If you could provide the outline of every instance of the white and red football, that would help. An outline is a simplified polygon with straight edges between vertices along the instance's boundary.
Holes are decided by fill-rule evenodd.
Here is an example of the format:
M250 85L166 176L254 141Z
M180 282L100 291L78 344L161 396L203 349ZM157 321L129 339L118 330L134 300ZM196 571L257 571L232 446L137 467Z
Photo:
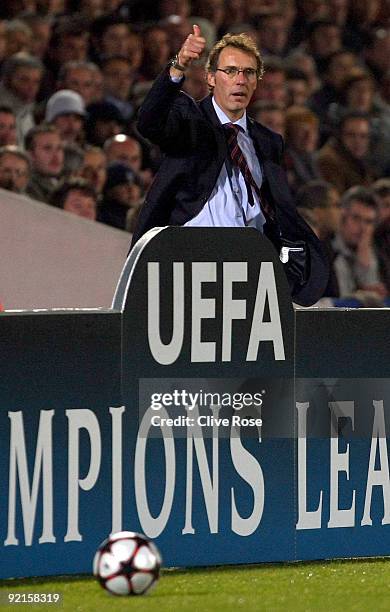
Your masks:
M113 534L100 545L94 557L93 564L93 573L103 588L113 595L139 595L146 594L155 585L159 578L161 563L161 556L156 546L144 535L128 531L124 531Z

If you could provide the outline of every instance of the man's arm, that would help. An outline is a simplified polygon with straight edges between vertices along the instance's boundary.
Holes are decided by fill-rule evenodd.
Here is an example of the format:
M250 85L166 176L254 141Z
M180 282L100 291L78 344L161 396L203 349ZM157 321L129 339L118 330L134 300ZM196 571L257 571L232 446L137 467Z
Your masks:
M183 127L182 122L185 115L179 94L185 71L194 60L199 59L205 48L206 41L201 35L200 27L194 24L192 33L187 37L177 55L176 66L171 66L163 71L157 78L145 99L139 111L137 127L140 133L163 149L166 144L174 142L179 136L183 137ZM188 104L189 98L185 95L185 104Z

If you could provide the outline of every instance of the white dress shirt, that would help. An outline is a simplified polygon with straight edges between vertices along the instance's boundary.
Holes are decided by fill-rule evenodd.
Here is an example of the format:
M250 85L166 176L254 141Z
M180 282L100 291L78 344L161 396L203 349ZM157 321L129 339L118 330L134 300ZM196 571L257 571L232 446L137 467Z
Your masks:
M252 189L254 201L254 206L250 205L248 201L247 188L243 176L238 167L224 163L214 188L208 200L198 215L186 223L185 226L222 227L253 227L261 231L265 221L256 192ZM233 123L241 128L237 136L239 145L244 155L255 182L260 188L262 183L262 173L252 140L248 132L246 112L238 121L232 122L212 98L214 108L221 124Z

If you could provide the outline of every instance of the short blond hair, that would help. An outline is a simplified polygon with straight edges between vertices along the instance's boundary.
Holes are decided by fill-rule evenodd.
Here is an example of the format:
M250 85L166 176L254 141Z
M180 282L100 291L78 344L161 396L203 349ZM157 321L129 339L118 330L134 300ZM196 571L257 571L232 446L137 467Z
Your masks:
M264 70L263 61L259 51L254 41L247 35L243 33L239 34L233 34L227 33L218 41L210 51L206 65L206 73L213 73L216 71L220 54L225 47L233 47L249 54L253 55L256 60L257 66L257 78L261 80Z

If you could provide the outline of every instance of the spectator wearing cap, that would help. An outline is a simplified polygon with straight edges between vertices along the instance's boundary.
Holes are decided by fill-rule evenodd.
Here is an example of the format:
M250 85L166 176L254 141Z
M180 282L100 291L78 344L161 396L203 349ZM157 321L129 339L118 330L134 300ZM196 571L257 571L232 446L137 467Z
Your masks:
M64 163L64 156L63 143L58 129L53 124L40 124L29 131L25 140L25 147L30 156L32 164L32 175L28 185L26 191L30 196L40 201L48 203L53 192L59 184Z
M84 118L86 115L85 104L81 95L74 91L70 90L59 90L49 98L46 108L45 118L45 122L54 124L58 130L64 142L71 143L82 143L84 136Z
M114 162L108 166L107 173L107 178L104 189L103 196L103 200L99 212L98 220L102 222L117 228L133 232L138 215L142 202L142 196L143 194L139 178L133 170L123 163Z
M116 106L110 103L102 101L93 103L86 108L88 113L85 125L86 137L87 142L91 145L102 147L106 140L124 131L125 121L122 115Z
M31 164L28 155L20 148L14 145L9 145L7 146L0 147L0 188L12 191L18 193L24 193L30 177Z
M23 142L24 137L28 131L35 125L34 116L35 104L44 71L43 65L40 60L26 53L22 52L14 55L5 61L2 68L2 79L0 85L0 104L8 106L12 108L17 118L18 138L18 142Z
M90 220L96 220L97 214L97 199L96 194L92 186L84 178L70 178L62 183L53 193L49 202L54 206L59 207L65 211Z

